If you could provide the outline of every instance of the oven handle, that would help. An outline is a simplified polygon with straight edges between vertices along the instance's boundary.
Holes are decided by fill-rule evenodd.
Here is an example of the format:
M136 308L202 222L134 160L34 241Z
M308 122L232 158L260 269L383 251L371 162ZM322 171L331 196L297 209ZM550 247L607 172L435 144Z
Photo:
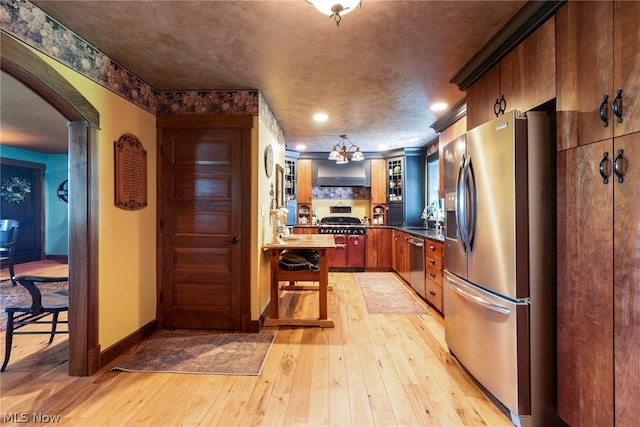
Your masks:
M478 296L473 295L464 290L457 285L450 277L446 277L447 282L448 282L452 289L465 298L475 303L491 310L502 314L509 315L510 311L508 308L492 303Z

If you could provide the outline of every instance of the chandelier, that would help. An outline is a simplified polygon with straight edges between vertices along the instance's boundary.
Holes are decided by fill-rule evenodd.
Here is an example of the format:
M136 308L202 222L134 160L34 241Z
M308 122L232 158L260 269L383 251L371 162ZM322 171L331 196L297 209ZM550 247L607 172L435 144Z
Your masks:
M352 11L356 7L361 4L361 0L304 0L313 5L317 10L333 19L338 27L343 16Z
M340 141L333 148L329 155L328 160L335 160L337 164L345 164L349 162L348 158L349 154L351 157L351 161L361 161L365 159L364 154L360 150L358 146L354 145L346 135L340 135ZM347 148L346 142L350 145Z

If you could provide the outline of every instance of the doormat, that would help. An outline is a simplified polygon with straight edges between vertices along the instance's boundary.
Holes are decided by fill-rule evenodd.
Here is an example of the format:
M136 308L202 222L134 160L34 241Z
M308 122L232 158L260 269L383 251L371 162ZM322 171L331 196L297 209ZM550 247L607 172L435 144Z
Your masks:
M24 300L31 301L31 297L26 288L19 284L14 287L10 279L5 280L0 281L0 331L4 331L6 328L7 315L5 309L7 306L12 305ZM68 291L68 281L56 282L41 284L39 285L42 292L63 292Z
M354 273L357 282L366 305L367 311L371 314L399 314L403 315L416 314L428 314L427 310L416 299L410 292L392 273L381 272L369 272L367 273Z
M259 375L274 339L274 335L268 334L210 333L205 332L163 330L153 336L144 344L112 369L129 372L177 373L224 375Z

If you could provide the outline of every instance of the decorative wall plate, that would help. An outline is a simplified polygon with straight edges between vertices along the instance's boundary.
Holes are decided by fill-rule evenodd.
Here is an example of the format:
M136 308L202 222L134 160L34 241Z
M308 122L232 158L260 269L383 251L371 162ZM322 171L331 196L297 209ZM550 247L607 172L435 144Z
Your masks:
M65 180L61 182L57 189L57 197L62 201L66 203L68 203L69 199L68 198L68 179L65 179Z
M271 176L273 172L273 149L271 144L269 144L265 149L264 158L265 156L265 170L267 177L271 177Z

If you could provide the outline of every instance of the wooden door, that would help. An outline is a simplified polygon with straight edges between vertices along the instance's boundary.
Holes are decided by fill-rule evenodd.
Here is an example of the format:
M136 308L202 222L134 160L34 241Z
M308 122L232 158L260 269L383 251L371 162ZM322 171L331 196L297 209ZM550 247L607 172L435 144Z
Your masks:
M240 128L188 127L169 127L161 127L159 138L162 145L159 197L160 201L161 248L160 297L161 327L171 328L218 329L232 330L241 328L243 284L242 267L249 264L243 245L249 244L249 235L243 232L243 202L243 180L249 179L250 173L243 169L242 153L249 145Z
M615 420L617 426L640 426L640 412L637 408L640 390L640 249L640 178L640 132L614 139L616 156L619 149L624 151L620 163L625 176L622 184L614 178L614 240L615 338Z
M14 219L19 222L20 226L14 252L14 263L18 264L32 261L41 260L44 254L43 247L44 222L43 199L43 186L45 165L9 159L2 159L1 174L1 183L10 183L14 190L19 190L24 187L25 192L20 192L25 195L24 199L8 199L0 196L0 211L3 219Z
M599 173L599 165L606 151L612 160L612 140L607 140L558 153L557 188L557 239L558 243L557 318L558 331L557 342L558 415L571 426L612 426L614 421L613 356L613 239L612 227L613 219L613 177L605 184Z
M623 121L619 122L613 118L615 135L618 136L640 131L640 28L639 24L640 12L640 1L615 1L614 7L614 85L611 90L613 100L617 95L617 90L622 89L622 111Z
M557 11L556 20L557 65L557 131L558 149L562 150L611 138L614 126L611 104L615 96L612 92L613 70L613 2L569 2ZM608 127L604 126L599 116L599 110L605 96L609 97L604 112L608 120Z

